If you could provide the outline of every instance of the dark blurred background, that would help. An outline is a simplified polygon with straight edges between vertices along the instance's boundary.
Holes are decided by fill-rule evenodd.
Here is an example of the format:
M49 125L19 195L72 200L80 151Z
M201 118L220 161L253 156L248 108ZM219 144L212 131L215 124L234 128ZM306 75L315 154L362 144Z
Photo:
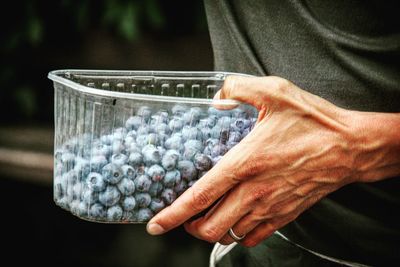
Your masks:
M0 115L0 200L2 204L2 225L0 229L1 240L7 250L1 252L1 262L11 262L12 267L20 264L62 266L207 266L211 245L191 237L181 227L161 237L152 237L145 232L145 225L107 225L84 221L54 205L52 193L52 160L54 130L53 125L53 86L47 75L50 70L71 68L78 69L170 70L212 70L212 53L202 0L183 1L143 0L61 0L57 1L33 0L10 1L2 9L0 38Z

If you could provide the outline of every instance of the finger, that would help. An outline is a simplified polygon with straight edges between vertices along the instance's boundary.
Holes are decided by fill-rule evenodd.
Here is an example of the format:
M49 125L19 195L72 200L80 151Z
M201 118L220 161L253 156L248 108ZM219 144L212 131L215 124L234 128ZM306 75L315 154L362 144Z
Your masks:
M282 88L286 88L290 84L287 80L277 77L270 76L266 77L257 77L235 76L231 75L226 78L218 96L220 100L221 99L232 99L249 104L255 106L259 110L265 109L275 97L276 95L280 94Z
M198 238L206 241L214 243L218 241L226 234L227 230L241 220L250 210L250 206L243 206L242 201L241 201L244 197L245 192L236 190L237 187L235 187L234 191L229 192L222 200L218 202L216 206L211 210L203 217L190 223L186 223L185 226L186 231Z
M221 90L220 90L214 95L212 105L216 108L222 110L230 110L235 108L239 106L240 104L240 102L235 100L231 100L221 99L220 96Z
M249 233L260 224L260 220L250 213L246 215L237 222L237 223L230 227L234 232L237 236L245 236ZM224 245L228 245L236 241L230 236L228 232L226 232L226 233L218 242Z
M148 234L156 235L164 233L180 225L198 213L209 207L211 205L239 181L235 173L232 173L232 164L230 161L229 151L219 162L191 187L187 190L169 206L161 211L148 222L147 227ZM240 145L239 143L236 147Z
M275 223L268 221L261 223L257 226L245 236L245 238L239 243L247 247L253 247L257 245L264 240L273 234L278 228L279 227L276 227Z

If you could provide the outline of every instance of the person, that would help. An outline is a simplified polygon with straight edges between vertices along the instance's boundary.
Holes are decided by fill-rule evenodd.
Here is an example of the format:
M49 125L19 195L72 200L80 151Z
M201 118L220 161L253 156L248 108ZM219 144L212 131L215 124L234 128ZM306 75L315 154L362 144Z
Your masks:
M281 0L221 1L206 0L205 4L214 53L216 70L251 74L255 77L228 76L216 99L235 99L252 105L260 111L256 126L238 145L233 148L204 176L168 207L155 216L147 225L149 234L162 234L184 223L187 232L200 239L217 243L210 262L219 266L327 266L344 265L349 266L392 265L400 261L400 46L400 27L394 2L347 0L328 1L306 0ZM207 209L206 213L195 219L190 218Z

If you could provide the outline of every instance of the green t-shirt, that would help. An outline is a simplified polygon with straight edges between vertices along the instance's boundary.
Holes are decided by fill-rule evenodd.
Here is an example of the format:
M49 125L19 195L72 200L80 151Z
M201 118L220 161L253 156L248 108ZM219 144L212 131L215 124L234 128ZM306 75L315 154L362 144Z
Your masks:
M326 1L306 0L302 1L286 0L250 0L246 1L212 0L205 0L206 9L215 61L215 69L259 75L276 75L290 80L303 89L320 96L341 107L354 110L384 112L400 112L400 21L396 1L364 1L344 0ZM389 178L382 181L365 184L359 183L346 186L326 197L280 231L291 240L307 248L323 254L341 259L380 266L400 261L400 177Z

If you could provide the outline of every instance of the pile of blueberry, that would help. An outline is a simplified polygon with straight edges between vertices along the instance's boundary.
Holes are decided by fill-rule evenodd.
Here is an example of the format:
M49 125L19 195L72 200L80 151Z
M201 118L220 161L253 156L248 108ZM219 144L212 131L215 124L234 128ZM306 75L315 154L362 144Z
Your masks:
M96 138L89 134L84 134L70 139L55 150L54 198L56 203L76 215L89 220L107 222L145 222L151 219L154 215L172 202L216 164L223 155L249 133L256 121L255 109L242 107L231 110L218 110L212 107L207 110L197 107L188 107L181 105L175 105L170 112L159 110L154 113L150 107L143 106L137 110L136 114L127 120L124 127L114 129L112 133Z

